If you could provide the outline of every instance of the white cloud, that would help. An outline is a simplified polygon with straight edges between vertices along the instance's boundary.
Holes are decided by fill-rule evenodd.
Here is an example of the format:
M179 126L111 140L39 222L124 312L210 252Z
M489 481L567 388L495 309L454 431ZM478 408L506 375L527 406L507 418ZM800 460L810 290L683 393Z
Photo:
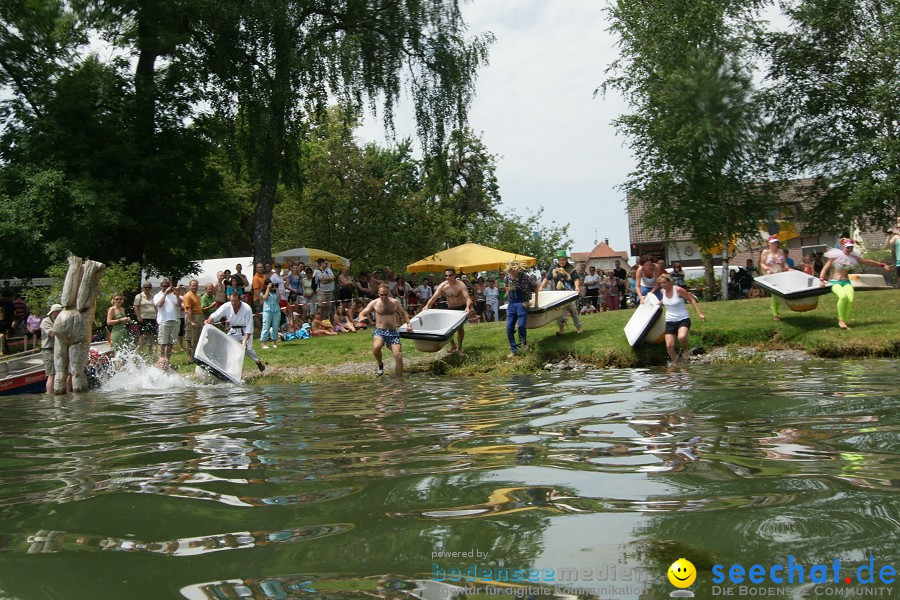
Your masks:
M616 56L613 37L607 31L605 3L589 0L486 0L463 4L463 13L472 34L491 30L497 38L490 51L490 65L481 71L469 120L473 131L480 132L490 152L500 156L497 170L504 205L521 213L543 206L549 221L568 222L574 242L573 251L592 250L595 236L601 239L608 237L614 249L628 249L628 233L622 193L615 188L633 167L632 159L609 122L624 111L624 104L617 96L594 97L594 90L603 82L605 69ZM371 119L359 133L363 139L384 142L384 135L378 119ZM400 117L397 124L398 136L413 136L414 130L409 116Z

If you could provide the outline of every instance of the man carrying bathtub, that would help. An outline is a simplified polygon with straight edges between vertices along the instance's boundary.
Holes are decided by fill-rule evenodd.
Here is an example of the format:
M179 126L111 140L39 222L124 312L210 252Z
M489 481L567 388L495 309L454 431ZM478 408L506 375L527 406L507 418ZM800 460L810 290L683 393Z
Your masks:
M383 283L378 287L378 298L372 301L360 312L358 317L360 321L367 320L369 312L375 311L375 329L373 333L373 353L377 362L377 375L381 376L384 372L382 357L382 348L386 343L393 352L395 363L395 375L401 378L403 370L402 348L398 328L405 323L408 331L412 331L409 315L398 300L391 298L388 286Z

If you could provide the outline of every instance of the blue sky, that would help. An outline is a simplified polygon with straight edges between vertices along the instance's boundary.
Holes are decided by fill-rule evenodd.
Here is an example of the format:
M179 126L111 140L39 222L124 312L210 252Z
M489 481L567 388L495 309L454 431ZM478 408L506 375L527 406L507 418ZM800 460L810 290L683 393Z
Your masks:
M590 251L596 239L608 238L614 249L628 250L627 218L622 193L616 188L634 166L630 153L609 123L627 108L619 96L594 96L594 90L604 81L604 72L617 53L613 36L607 30L605 2L590 0L480 0L463 4L463 14L472 34L491 30L497 38L490 51L490 65L481 71L470 115L470 127L481 135L491 153L498 155L497 173L504 206L521 214L544 207L544 222L570 223L570 236L574 241L571 251ZM370 118L358 134L362 140L385 143L385 134L378 118ZM409 112L400 110L397 122L397 135L415 137Z

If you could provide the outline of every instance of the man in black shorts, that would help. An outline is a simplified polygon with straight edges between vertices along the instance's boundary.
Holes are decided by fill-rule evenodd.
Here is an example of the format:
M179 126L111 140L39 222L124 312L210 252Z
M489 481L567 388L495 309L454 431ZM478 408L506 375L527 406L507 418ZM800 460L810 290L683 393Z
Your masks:
M454 268L449 268L445 270L445 281L438 285L433 295L428 301L422 311L429 309L442 295L446 299L448 310L454 310L464 311L468 314L472 304L472 300L468 293L466 286L462 282L457 279L457 275ZM457 334L458 344L451 339L451 346L450 353L456 353L460 356L463 356L464 325L457 330Z

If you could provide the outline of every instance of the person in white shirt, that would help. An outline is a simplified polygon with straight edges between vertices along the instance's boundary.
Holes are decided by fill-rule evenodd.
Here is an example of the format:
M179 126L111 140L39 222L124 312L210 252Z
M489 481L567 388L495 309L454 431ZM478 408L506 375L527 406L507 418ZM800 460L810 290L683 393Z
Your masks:
M152 298L157 308L158 338L159 349L157 366L161 369L167 369L174 345L178 338L179 328L179 309L181 305L181 298L177 293L177 287L168 278L161 280L160 291Z
M420 305L424 306L433 295L433 290L427 283L427 281L422 281L424 282L413 289L414 293L418 296Z
M253 315L252 310L248 304L242 301L238 292L234 291L228 301L221 306L204 322L210 326L223 318L229 322L230 328L227 334L238 339L244 348L247 355L255 361L259 370L264 371L265 367L259 357L253 349L252 345L253 329Z
M495 278L489 278L486 286L484 289L486 304L491 309L490 320L497 322L499 319L498 315L499 309L499 289L496 285Z
M281 264L275 264L274 269L271 273L269 279L275 289L276 287L279 300L280 299L287 300L287 296L288 292L286 287L284 278L281 275Z
M317 305L326 309L325 315L329 320L333 311L333 306L335 282L336 277L333 272L329 267L327 261L323 258L318 258L318 267L313 274L317 287Z

